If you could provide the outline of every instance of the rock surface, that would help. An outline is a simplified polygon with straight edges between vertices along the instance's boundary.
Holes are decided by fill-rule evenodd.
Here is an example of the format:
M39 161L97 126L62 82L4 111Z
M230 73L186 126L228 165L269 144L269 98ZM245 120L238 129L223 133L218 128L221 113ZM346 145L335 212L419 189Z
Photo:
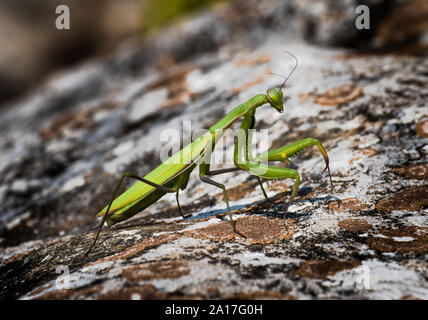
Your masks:
M229 298L260 299L390 299L411 298L428 299L428 184L427 180L428 134L428 61L425 56L393 52L367 53L311 46L296 35L297 24L286 20L296 12L293 1L251 1L246 8L222 5L187 22L169 29L143 43L128 41L108 59L92 61L55 76L37 91L0 112L0 199L2 203L0 243L0 298L28 299L219 299ZM302 180L298 195L286 219L282 219L293 182L288 180L273 181L267 191L270 201L265 200L256 179L244 172L219 175L214 180L226 184L237 228L246 238L233 233L230 224L218 218L227 215L221 190L200 182L196 169L191 176L188 188L179 195L184 213L193 215L184 220L178 214L174 195L168 195L138 215L101 233L99 243L86 258L83 254L95 236L92 230L95 214L107 204L122 173L127 171L143 175L160 163L162 133L169 129L183 130L190 121L192 132L208 128L236 106L271 87L281 85L281 79L271 76L267 72L287 74L295 63L283 50L294 52L300 64L285 86L285 112L280 114L268 106L258 109L256 130L268 129L270 150L307 137L319 138L330 156L333 190L325 172L323 158L316 148L307 149L289 164L301 174ZM226 167L232 165L233 139L231 135L224 143Z

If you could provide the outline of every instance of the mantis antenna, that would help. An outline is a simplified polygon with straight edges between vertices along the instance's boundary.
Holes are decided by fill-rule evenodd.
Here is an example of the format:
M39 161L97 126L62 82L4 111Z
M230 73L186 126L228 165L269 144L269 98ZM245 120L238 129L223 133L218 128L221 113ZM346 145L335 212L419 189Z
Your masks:
M295 60L296 64L294 66L292 70L285 79L283 83L280 88L281 90L285 84L298 65L298 60L295 55L288 51L283 51L283 52L287 53L292 56Z
M298 60L295 55L288 51L282 51L290 55L294 58L296 63L295 64L293 68L290 73L289 73L287 77L284 76L280 74L268 72L268 74L275 75L279 76L285 79L281 86L280 87L281 90L285 84L288 80L292 73L294 72L298 65Z

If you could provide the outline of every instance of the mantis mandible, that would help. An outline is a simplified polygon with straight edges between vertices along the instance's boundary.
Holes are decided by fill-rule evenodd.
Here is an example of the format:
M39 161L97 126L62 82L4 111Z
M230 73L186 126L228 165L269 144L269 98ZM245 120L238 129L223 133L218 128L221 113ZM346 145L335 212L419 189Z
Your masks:
M210 150L214 150L215 144L227 129L237 120L243 118L240 129L248 138L248 131L255 126L255 115L256 109L264 105L269 105L280 113L284 111L282 89L291 74L297 66L298 62L296 57L289 52L285 51L294 57L296 64L279 88L269 88L265 94L259 94L236 107L223 118L211 127L206 133L183 148L148 174L143 177L130 173L123 174L108 205L96 215L103 217L94 240L90 248L86 251L85 256L92 250L99 236L101 229L105 222L110 226L125 220L144 210L168 193L175 193L179 213L184 218L179 201L179 190L184 190L187 186L191 172L199 165L199 177L202 182L215 186L222 190L230 221L234 232L240 234L236 229L236 223L233 219L225 186L211 179L212 176L240 170L246 171L256 176L266 199L268 199L260 178L268 180L290 178L295 180L291 195L283 216L285 218L289 207L293 202L298 190L300 182L300 176L296 170L267 164L269 162L287 161L299 152L308 147L316 145L319 149L324 158L326 166L323 173L327 168L331 185L332 183L329 166L329 158L323 146L316 138L306 138L293 143L270 151L264 152L252 157L252 153L250 140L245 138L245 143L241 143L235 138L234 159L235 167L216 170L211 170L209 161L206 161L206 156L210 156ZM130 178L138 181L117 197L117 194L125 178Z

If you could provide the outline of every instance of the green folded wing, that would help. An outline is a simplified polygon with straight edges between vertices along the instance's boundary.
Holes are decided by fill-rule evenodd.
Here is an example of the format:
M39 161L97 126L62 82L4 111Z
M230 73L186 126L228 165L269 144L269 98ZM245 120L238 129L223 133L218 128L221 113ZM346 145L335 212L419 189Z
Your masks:
M159 185L163 185L182 171L189 164L199 158L211 140L211 133L207 133L182 149L145 176L144 178ZM140 200L156 189L156 188L140 181L138 181L125 191L114 200L110 209L111 213ZM102 215L106 213L108 205L103 209L96 215Z

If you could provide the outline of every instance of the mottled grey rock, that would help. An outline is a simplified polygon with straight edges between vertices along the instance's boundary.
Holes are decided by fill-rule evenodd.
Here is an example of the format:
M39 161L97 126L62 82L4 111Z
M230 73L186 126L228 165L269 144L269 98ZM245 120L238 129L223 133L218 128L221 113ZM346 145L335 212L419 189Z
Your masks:
M316 47L284 31L277 12L293 15L288 1L252 1L264 9L254 11L226 6L170 29L142 44L132 40L104 60L92 61L54 76L48 84L0 113L0 198L2 202L0 237L0 297L27 299L209 298L332 299L374 299L427 298L428 206L427 168L428 68L426 56L363 53ZM270 201L265 201L255 178L242 171L214 178L226 185L237 228L246 238L234 234L229 223L218 218L227 214L220 189L201 183L196 170L191 176L187 189L179 194L183 211L192 216L184 220L179 216L174 195L168 195L138 215L101 233L99 242L88 256L83 255L94 237L95 214L107 204L122 173L126 171L144 175L160 163L163 131L167 129L188 130L184 122L190 122L192 133L208 128L236 106L271 87L281 85L281 79L266 74L272 72L287 74L295 63L283 50L288 50L298 57L300 64L285 86L285 111L282 115L268 106L258 109L256 129L268 129L270 150L310 136L320 140L328 152L334 188L330 186L321 155L316 148L308 149L293 160L289 166L301 173L302 181L295 203L289 207L288 219L282 219L293 181L273 181L267 191ZM233 136L229 136L224 143L225 168L233 165ZM201 39L212 29L213 33L207 42L186 48L185 44ZM70 272L66 288L60 275L67 267ZM162 69L166 56L176 62ZM274 16L278 24L270 25Z

